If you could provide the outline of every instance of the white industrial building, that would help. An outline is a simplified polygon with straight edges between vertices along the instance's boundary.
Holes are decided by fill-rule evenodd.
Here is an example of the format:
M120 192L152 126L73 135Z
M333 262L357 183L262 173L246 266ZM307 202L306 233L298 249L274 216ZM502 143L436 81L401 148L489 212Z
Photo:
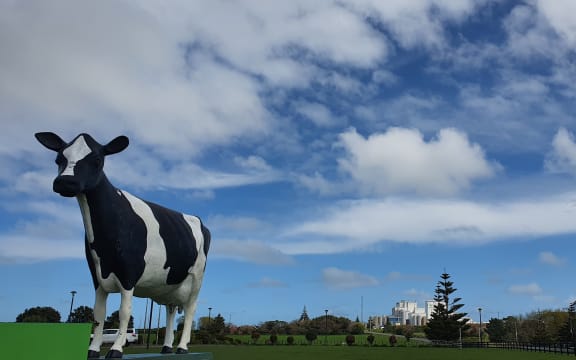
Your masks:
M380 328L388 324L397 326L402 325L409 325L422 326L426 324L427 320L431 318L436 302L432 300L426 300L423 308L419 308L417 302L403 300L396 303L396 306L392 310L390 315L372 316L369 319L369 326L372 328Z

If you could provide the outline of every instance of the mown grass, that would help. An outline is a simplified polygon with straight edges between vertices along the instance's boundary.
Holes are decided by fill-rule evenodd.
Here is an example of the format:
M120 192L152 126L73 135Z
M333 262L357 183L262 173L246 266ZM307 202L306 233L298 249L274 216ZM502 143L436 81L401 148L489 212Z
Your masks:
M357 346L290 346L240 345L236 346L226 345L196 345L190 347L190 352L211 352L215 360L306 360L442 360L550 360L554 359L559 360L567 357L564 355L544 353L525 352L514 350L486 349L455 349L424 347L379 347ZM137 353L146 352L146 348L138 347L125 348L125 353ZM148 352L159 352L159 347L151 347Z
M316 340L313 343L313 345L341 345L346 344L345 339L347 335L318 335ZM246 345L248 344L265 345L269 344L270 339L270 335L261 335L255 343L250 335L233 335L229 336L234 340ZM373 345L380 346L385 346L389 345L389 335L375 334ZM407 343L404 337L397 336L397 346L417 346L421 343L416 338ZM356 345L368 345L368 334L362 334L360 335L354 335ZM304 335L291 335L294 339L294 345L307 345L309 344ZM288 340L287 339L289 335L277 335L277 345L288 345Z

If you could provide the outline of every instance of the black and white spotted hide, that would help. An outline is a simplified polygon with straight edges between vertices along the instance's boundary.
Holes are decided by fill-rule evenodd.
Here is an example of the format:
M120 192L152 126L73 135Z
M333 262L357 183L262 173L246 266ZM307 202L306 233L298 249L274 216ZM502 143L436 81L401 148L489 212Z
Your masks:
M98 144L89 134L80 134L68 144L51 131L34 134L38 141L47 148L57 153L58 174L53 183L53 190L64 197L76 197L79 204L85 228L85 252L96 292L94 311L96 325L92 342L89 347L88 358L99 358L102 341L102 333L106 312L106 301L109 293L121 293L120 318L120 334L108 353L106 358L121 358L125 342L127 326L131 313L133 296L150 298L158 303L167 305L167 325L163 353L172 352L174 338L173 327L176 309L184 309L184 331L176 349L176 353L186 353L199 291L202 283L210 241L210 233L198 217L180 213L136 197L125 191L116 188L110 183L103 170L105 156L123 151L129 144L128 137L120 136L105 145Z

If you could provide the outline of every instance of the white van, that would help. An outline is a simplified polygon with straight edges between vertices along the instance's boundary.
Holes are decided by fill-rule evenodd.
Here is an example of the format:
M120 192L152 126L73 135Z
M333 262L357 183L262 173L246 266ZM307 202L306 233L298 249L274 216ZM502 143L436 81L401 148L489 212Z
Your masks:
M119 329L104 329L103 332L103 343L113 343L116 339L118 337ZM128 328L127 331L126 341L126 345L129 345L133 343L137 343L138 339L138 334L136 329L134 328Z

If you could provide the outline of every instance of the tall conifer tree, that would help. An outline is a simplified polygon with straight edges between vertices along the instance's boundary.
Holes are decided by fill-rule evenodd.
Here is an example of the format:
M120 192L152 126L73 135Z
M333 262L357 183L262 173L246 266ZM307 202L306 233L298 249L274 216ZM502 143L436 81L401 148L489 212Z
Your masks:
M465 304L458 303L463 299L458 297L452 298L452 295L457 289L453 287L453 282L449 280L451 276L445 272L441 275L441 279L437 284L435 291L435 295L434 299L436 302L433 313L427 323L425 330L427 338L432 340L455 341L459 339L460 331L464 332L469 329L468 319L464 318L467 314L458 312Z

